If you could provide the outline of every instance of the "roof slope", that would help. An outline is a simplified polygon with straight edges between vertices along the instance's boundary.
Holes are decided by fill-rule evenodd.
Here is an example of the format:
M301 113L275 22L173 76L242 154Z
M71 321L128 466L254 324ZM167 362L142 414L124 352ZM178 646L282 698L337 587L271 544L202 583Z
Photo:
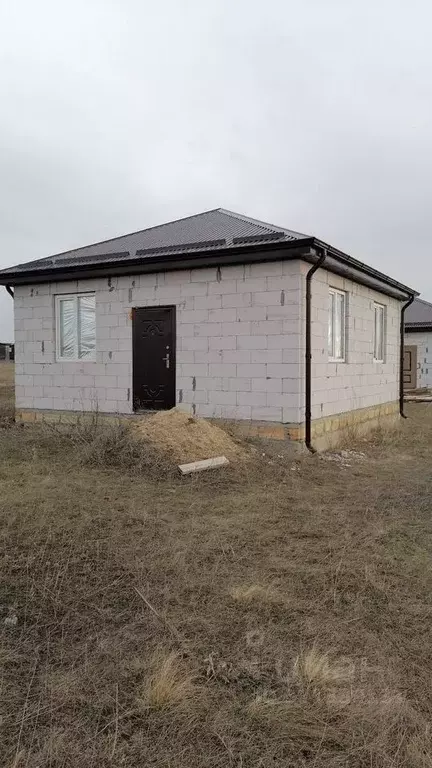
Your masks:
M72 266L97 262L105 262L148 257L160 253L179 253L200 250L236 247L249 244L270 241L279 242L301 240L309 236L250 218L224 209L219 208L167 223L51 256L0 271L1 275L34 269Z
M432 304L421 299L416 298L412 304L406 309L405 318L405 326L417 327L420 330L425 327L432 326Z
M278 258L299 258L314 264L318 253L326 253L326 269L402 299L407 295L418 295L416 291L314 237L244 216L224 209L219 208L171 222L15 266L0 271L0 284L8 286L34 282L66 280L80 276L85 278L99 276L103 274L131 274L168 269L182 269L185 265L198 267L250 262Z

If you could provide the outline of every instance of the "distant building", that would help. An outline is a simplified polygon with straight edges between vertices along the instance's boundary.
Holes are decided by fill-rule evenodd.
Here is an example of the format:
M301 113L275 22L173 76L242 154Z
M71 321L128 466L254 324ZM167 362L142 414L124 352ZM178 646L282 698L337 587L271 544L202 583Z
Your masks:
M14 361L14 344L0 343L0 361Z
M407 308L405 316L404 376L404 384L406 389L413 389L427 387L432 387L432 304L416 297L412 304Z

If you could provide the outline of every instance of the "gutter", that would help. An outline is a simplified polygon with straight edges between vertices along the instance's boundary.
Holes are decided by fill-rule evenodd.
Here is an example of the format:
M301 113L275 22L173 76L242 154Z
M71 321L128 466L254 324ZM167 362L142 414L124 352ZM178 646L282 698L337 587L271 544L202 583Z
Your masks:
M323 248L320 256L316 262L308 272L306 276L306 319L305 342L305 442L306 446L311 453L315 453L316 449L312 446L311 439L311 425L312 411L311 407L312 395L312 360L311 337L311 324L312 292L311 287L313 275L323 264L327 256L327 249Z
M7 283L5 286L6 290L12 298L13 300L14 298L14 293L12 289L9 284L8 286Z
M399 410L401 418L408 418L404 412L404 383L403 379L404 365L404 353L405 319L405 310L414 302L415 295L411 295L408 301L401 307L400 330L400 355L399 378Z

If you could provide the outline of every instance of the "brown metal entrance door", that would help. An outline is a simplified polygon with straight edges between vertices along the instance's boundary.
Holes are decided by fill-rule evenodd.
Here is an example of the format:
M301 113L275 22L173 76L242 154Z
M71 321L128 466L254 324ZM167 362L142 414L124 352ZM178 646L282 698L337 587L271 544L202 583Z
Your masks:
M145 409L163 410L175 407L175 307L147 307L133 309L133 398L134 410Z
M403 383L405 389L415 389L417 385L417 346L405 346L404 349Z

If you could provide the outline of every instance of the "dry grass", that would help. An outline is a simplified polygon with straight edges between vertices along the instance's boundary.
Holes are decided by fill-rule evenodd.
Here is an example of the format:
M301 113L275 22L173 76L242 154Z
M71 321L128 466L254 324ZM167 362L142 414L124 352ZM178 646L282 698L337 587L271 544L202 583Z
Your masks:
M98 467L102 469L111 468L121 469L127 472L144 474L154 477L164 477L175 472L176 468L169 455L164 453L156 446L151 444L142 437L137 439L131 426L125 422L105 423L96 416L93 420L81 424L71 425L66 428L54 426L51 430L56 440L63 444L69 441L74 449L77 461L83 466Z
M354 667L352 663L346 659L342 661L332 661L328 653L323 653L312 647L311 649L298 655L294 663L294 675L296 679L304 685L319 688L338 685L348 684L352 681L354 674Z
M0 361L0 390L4 388L8 388L9 392L8 396L10 397L11 395L14 382L14 364Z
M249 707L249 715L262 728L272 731L276 730L285 742L287 752L296 760L292 765L349 766L405 766L409 768L421 768L430 757L432 745L428 725L401 697L363 698L359 701L353 699L342 707L337 707L324 701L301 699L298 695L296 700L290 699L280 700L261 697L254 700Z
M14 378L14 365L11 363L0 362L0 429L2 428L9 427L14 422L14 404L13 400Z
M138 706L143 710L149 707L160 710L174 708L174 707L184 709L197 703L200 697L200 689L196 682L196 675L189 671L180 653L173 651L168 653L157 651L152 662L153 670L146 683L143 697L138 699Z
M36 426L0 429L0 713L1 719L0 766L27 768L118 767L195 768L431 768L432 666L432 525L431 518L432 408L416 404L399 434L378 435L354 448L366 455L345 465L311 456L289 461L248 464L247 470L225 471L191 481L136 460L128 435L110 435L87 453L95 435L62 434Z

